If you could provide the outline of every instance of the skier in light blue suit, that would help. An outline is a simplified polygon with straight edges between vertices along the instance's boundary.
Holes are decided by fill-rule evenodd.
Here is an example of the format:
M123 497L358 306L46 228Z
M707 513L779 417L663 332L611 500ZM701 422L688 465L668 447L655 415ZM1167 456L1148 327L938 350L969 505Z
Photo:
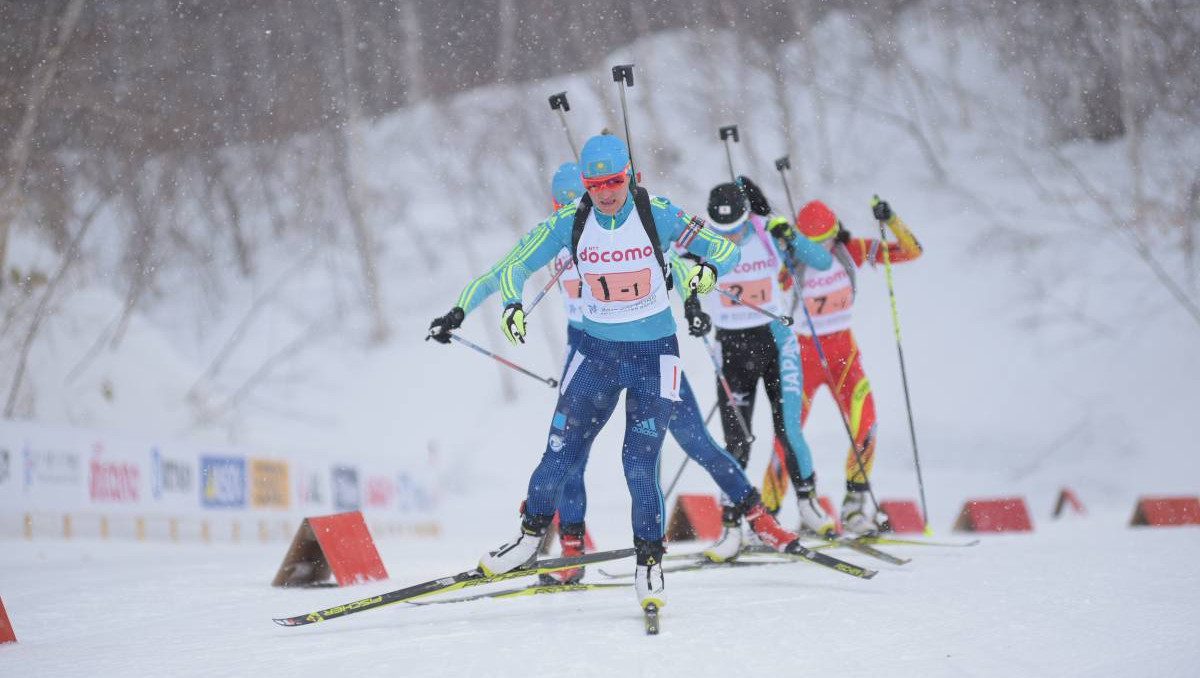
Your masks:
M733 503L743 511L759 502L758 495L735 458L715 441L709 433L687 378L681 374L679 391L680 401L675 406L667 427L685 453L704 468ZM563 556L582 555L585 540L587 500L584 477L587 455L585 450L561 483L556 503L560 519L559 527L560 543ZM460 324L463 317L499 288L499 276L528 242L527 238L486 273L469 283L451 311L431 323L431 338L450 341L445 334ZM574 353L584 335L582 317L581 282L569 249L563 248L555 258L555 270L561 268L560 285L568 319L568 359ZM564 163L555 173L552 183L552 193L556 209L578 201L584 191L578 164ZM675 290L687 296L686 281L691 265L671 251L668 255ZM553 573L554 578L563 583L579 582L584 573L582 567Z
M628 150L618 138L605 135L590 138L580 155L586 195L577 203L563 207L527 235L500 274L504 333L514 343L525 341L525 321L520 292L531 273L547 264L561 249L569 249L580 274L584 333L569 357L543 458L530 480L520 535L480 559L484 573L505 573L534 559L538 544L553 516L558 489L571 472L584 464L592 441L613 413L621 391L626 391L626 427L622 459L632 503L632 522L637 560L634 585L642 606L665 604L661 562L665 511L657 474L658 456L675 407L680 398L681 379L676 328L667 295L671 278L664 254L673 242L702 260L687 275L687 287L699 295L712 291L718 275L738 263L738 248L665 199L650 197L643 188L634 188ZM783 551L798 543L797 536L779 527L751 486L744 515L763 541Z

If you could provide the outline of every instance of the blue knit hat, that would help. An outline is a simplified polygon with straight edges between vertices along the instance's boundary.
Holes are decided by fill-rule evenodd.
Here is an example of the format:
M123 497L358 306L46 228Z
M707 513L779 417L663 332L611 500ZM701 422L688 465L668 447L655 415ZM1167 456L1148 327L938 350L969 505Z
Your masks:
M580 155L580 161L583 169L582 175L587 178L598 177L616 174L627 168L630 163L630 158L628 148L622 140L613 135L602 134L590 138L585 144Z
M559 205L566 205L572 203L583 195L584 189L582 184L580 166L574 163L568 162L561 165L553 176L551 189L554 201Z

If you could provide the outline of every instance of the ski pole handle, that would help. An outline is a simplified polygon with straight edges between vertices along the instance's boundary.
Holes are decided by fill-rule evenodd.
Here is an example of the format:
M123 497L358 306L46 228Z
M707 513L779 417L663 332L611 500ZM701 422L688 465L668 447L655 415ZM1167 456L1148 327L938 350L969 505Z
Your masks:
M578 164L580 157L566 119L565 112L569 111L570 107L566 92L564 91L559 93L554 94L549 97L549 104L552 110L557 112L561 123L574 157Z
M714 290L736 303L747 307L761 314L779 322L785 326L791 327L794 322L793 317L786 315L778 315L750 302L743 300L740 296L718 287Z
M489 357L506 366L539 381L544 383L552 388L558 387L558 381L552 378L542 377L508 360L485 349L472 342L450 332L450 338L474 350L487 357Z
M729 141L731 137L734 143L739 143L739 137L737 125L728 125L719 128L719 135L724 144L727 156L728 165L732 182L737 183L736 175L734 170Z
M791 168L789 156L785 155L775 161L775 165L780 174L785 190L789 206L790 214L789 220L794 226L797 215L789 185L785 171Z

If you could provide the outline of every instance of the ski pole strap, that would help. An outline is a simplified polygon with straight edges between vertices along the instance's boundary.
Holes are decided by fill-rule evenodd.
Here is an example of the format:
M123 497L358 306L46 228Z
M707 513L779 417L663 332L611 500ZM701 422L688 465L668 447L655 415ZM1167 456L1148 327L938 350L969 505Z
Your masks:
M508 360L485 349L472 342L452 333L448 335L454 340L466 346L487 357L489 357L506 366L541 382L553 388L558 387L558 381L552 378L542 377Z
M752 303L744 300L740 296L718 287L714 290L736 303L744 306L774 320L778 321L784 325L789 327L793 325L794 321L791 316L775 314Z

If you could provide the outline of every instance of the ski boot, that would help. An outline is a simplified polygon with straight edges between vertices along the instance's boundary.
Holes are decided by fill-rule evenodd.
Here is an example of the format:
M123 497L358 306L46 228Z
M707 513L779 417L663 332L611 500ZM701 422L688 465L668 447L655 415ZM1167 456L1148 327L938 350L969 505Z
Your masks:
M585 554L585 539L586 529L584 523L575 524L560 524L559 531L559 539L562 557L577 557ZM566 585L580 583L585 573L585 568L577 567L545 574L543 583Z
M753 490L735 509L742 514L752 530L762 543L778 551L787 551L789 546L794 543L799 544L799 536L783 528L762 503L757 490Z
M661 561L666 549L662 540L647 540L635 537L634 542L636 553L635 590L640 604L645 611L651 605L660 610L666 604L665 597L665 583Z
M823 509L820 505L815 487L815 473L796 486L796 491L800 520L800 530L802 534L812 534L825 539L832 539L838 534L835 522Z
M484 555L479 562L479 568L487 577L508 572L535 561L537 557L540 543L552 518L548 516L534 516L526 515L522 521L521 530L517 537Z
M848 483L848 489L842 504L841 513L842 526L844 532L860 536L874 534L890 530L887 515L881 511L877 512L872 516L867 516L867 510L870 502L865 485L856 485L852 488Z
M743 530L741 516L733 506L722 506L722 513L723 530L721 536L707 549L703 551L703 555L711 561L716 562L727 562L736 559L740 551L743 540Z

